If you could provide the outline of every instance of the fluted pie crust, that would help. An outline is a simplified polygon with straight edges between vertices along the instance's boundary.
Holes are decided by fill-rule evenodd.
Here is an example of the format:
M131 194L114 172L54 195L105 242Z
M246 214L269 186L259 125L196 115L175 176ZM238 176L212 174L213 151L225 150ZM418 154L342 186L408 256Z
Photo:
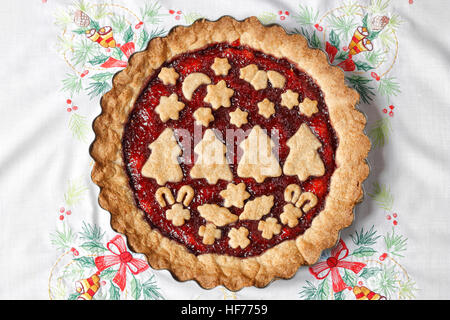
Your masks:
M114 77L112 90L105 94L101 100L102 112L95 120L93 126L96 136L91 148L91 154L95 162L92 172L92 179L100 188L99 205L111 213L111 225L113 229L127 236L130 249L145 254L150 265L156 269L168 269L179 281L196 280L204 289L222 285L231 290L238 290L247 286L265 287L275 278L291 278L301 265L315 264L323 250L331 247L336 243L339 231L353 223L353 206L363 198L362 182L368 175L369 169L365 159L370 148L370 141L363 132L366 120L363 114L355 109L359 96L356 91L347 87L344 82L344 74L342 70L329 64L325 53L320 50L309 48L305 38L297 34L289 35L279 26L263 26L254 16L240 22L228 16L215 21L200 20L188 27L177 26L166 37L151 39L146 50L135 54L130 58L128 66ZM209 44L224 42L232 43L237 40L242 44L278 58L285 58L298 65L321 87L328 110L330 122L339 140L335 156L336 168L330 180L329 190L323 210L313 219L311 226L294 240L286 240L256 256L242 258L228 255L206 254L195 255L179 243L164 236L143 218L144 212L137 207L125 168L122 147L124 127L139 95L149 79L162 64L180 54L205 47Z

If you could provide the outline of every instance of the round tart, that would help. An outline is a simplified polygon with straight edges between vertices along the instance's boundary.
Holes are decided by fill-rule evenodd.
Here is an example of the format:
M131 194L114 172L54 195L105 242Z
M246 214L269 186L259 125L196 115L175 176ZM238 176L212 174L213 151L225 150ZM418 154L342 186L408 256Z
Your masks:
M359 95L345 85L343 70L329 65L325 53L308 47L306 40L298 34L289 35L279 26L263 26L255 16L242 21L224 17L214 22L201 20L188 27L177 26L165 37L151 40L146 50L132 56L126 68L114 77L112 89L101 99L102 113L94 122L96 138L90 151L95 161L92 179L100 188L99 204L111 213L111 227L127 236L131 250L145 254L152 268L169 270L180 281L195 279L204 289L222 285L234 291L247 286L263 287L276 278L291 278L301 265L316 263L323 250L336 244L339 230L350 225L353 219L353 207L362 197L362 181L367 177L369 170L365 160L371 144L364 133L365 117L355 109Z

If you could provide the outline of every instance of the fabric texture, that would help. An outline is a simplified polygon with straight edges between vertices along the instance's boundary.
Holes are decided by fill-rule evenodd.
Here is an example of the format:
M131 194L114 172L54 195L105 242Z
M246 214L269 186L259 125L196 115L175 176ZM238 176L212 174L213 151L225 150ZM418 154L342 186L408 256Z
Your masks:
M394 0L273 1L269 0L229 1L98 1L94 0L66 1L5 1L0 8L1 41L4 45L0 57L3 62L0 101L0 134L2 138L2 150L0 154L0 261L1 299L374 299L449 299L450 275L449 231L450 219L448 212L450 200L449 137L450 105L445 95L450 84L449 65L450 44L445 35L450 23L445 14L450 8L449 1ZM175 25L188 25L202 17L213 20L227 14L238 19L256 15L263 24L279 23L287 32L304 34L311 46L326 51L331 64L340 66L345 72L347 84L360 92L361 101L358 107L367 117L366 131L373 145L368 160L372 172L364 183L365 195L362 203L356 206L354 225L342 231L337 247L324 252L316 265L301 268L292 279L275 281L264 289L246 288L234 293L220 287L205 291L193 281L177 282L166 270L154 270L146 264L144 256L130 251L126 245L126 238L111 229L109 213L101 209L97 202L99 190L90 178L93 161L89 154L89 147L94 138L92 122L101 110L99 102L102 95L110 89L113 75L125 67L131 54L144 49L151 38L165 35ZM95 34L86 35L86 30L105 31L102 41L95 41ZM368 35L359 40L359 27L368 27Z

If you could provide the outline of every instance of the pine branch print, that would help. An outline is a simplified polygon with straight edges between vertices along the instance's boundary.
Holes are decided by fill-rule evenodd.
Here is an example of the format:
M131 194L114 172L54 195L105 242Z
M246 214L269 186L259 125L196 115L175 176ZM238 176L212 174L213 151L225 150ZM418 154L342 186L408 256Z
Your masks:
M373 183L373 187L372 192L367 194L373 199L373 200L377 202L380 207L386 211L391 211L393 206L394 199L393 196L390 191L389 187L383 184L380 185L378 182L374 182L376 183Z
M369 231L368 229L365 233L364 228L361 228L361 230L358 234L358 231L355 231L355 235L350 235L351 238L354 243L354 244L359 246L361 245L370 246L376 244L377 240L381 236L376 234L377 232L378 231L374 230L374 226L373 224Z
M372 144L375 148L384 146L388 141L390 132L391 132L391 126L389 118L385 118L378 120L370 129L369 134Z
M72 74L66 73L66 78L62 80L63 85L62 90L68 92L72 97L74 94L78 94L81 91L83 87L81 78L76 74Z
M387 251L392 254L399 257L403 257L403 255L399 253L405 251L406 251L407 243L407 238L401 235L395 234L395 232L394 228L392 228L392 232L387 234L383 237L386 245Z
M143 295L146 300L164 300L164 298L160 292L160 288L157 285L157 284L153 274L149 279L142 283L142 291Z
M162 14L159 12L161 8L161 5L156 1L152 3L147 3L141 11L142 21L143 21L148 24L157 24L161 22L161 18L167 14Z
M82 179L75 179L77 180L73 180L69 181L69 185L67 190L64 195L64 200L66 204L70 207L78 203L83 198L84 194L88 189L81 180Z
M354 75L352 75L345 78L349 85L353 88L360 94L360 98L363 102L368 103L370 103L375 95L374 88L368 85L371 83L371 79L368 78L364 76Z
M299 4L299 8L297 12L292 16L295 21L302 26L307 26L314 25L317 20L318 20L319 12L314 10L314 8L308 6L304 6L301 4Z
M397 96L400 92L401 94L400 86L399 84L394 77L384 77L386 78L382 78L379 82L378 92L383 95L387 97L387 98L389 102L390 97L393 96Z
M87 123L87 118L76 113L73 113L70 118L69 123L69 128L72 133L73 136L80 141L85 142L87 137L87 135L90 129Z
M277 16L275 13L271 12L263 12L262 14L258 15L258 17L259 21L263 24L270 24L275 22L277 18Z
M377 288L373 291L379 292L386 296L387 298L392 299L395 293L398 289L398 283L397 278L398 272L395 268L395 265L389 266L383 265L382 269L379 273L375 279L376 284Z
M63 251L69 249L76 238L76 234L73 232L71 228L64 223L63 222L63 227L62 231L60 231L56 230L54 234L50 234L51 244L55 246L59 250Z

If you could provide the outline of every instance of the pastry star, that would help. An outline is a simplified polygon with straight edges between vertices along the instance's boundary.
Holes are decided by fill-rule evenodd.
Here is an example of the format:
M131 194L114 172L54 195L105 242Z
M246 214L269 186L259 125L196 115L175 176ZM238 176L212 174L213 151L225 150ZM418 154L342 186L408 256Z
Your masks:
M196 110L193 115L196 120L196 123L199 124L204 125L202 126L208 127L209 123L214 120L214 116L212 114L212 110L209 108L205 108L203 107Z
M238 248L236 247L240 247L243 249L249 245L250 241L247 237L249 233L248 229L244 227L240 227L239 229L233 228L229 231L228 235L229 239L229 246L234 249Z
M210 103L215 111L222 106L227 108L231 106L230 98L234 94L234 90L227 88L226 82L224 80L220 80L216 85L207 85L207 94L203 101Z
M229 183L226 189L221 191L220 194L225 200L224 205L225 207L229 207L234 206L240 208L244 207L244 201L250 197L250 194L246 191L246 187L244 183L239 183L238 185L232 184L234 183Z
M216 57L213 64L212 63L211 68L215 73L217 75L227 75L229 70L231 67L231 66L228 62L227 58L218 58Z
M302 103L300 103L299 108L301 113L305 114L308 117L312 117L310 116L317 112L318 112L318 110L317 106L318 102L314 100L311 100L308 98L306 96Z
M185 105L184 103L178 101L178 96L174 93L169 96L170 97L164 96L162 96L158 105L155 109L155 112L159 114L162 122L166 122L170 119L174 120L178 120L179 118L179 111L183 109Z
M239 128L244 124L245 124L249 121L247 121L248 112L242 111L242 110L238 108L233 112L231 112L229 113L230 117L230 123L233 124Z
M200 226L198 233L203 238L202 243L208 245L212 245L215 241L216 239L220 239L221 235L221 230L217 229L215 225L211 223L207 223L205 227L205 225Z
M258 230L263 232L262 233L262 237L266 239L270 239L272 238L274 234L279 234L281 231L281 225L277 223L277 219L272 217L268 217L265 221L260 221L258 225Z
M158 76L158 78L162 81L164 85L169 85L167 84L173 85L177 82L176 81L179 77L178 73L173 69L175 68L169 68L163 67L160 72Z
M184 209L182 204L178 203L176 203L176 204L172 206L172 208L166 211L166 218L172 222L174 226L181 226L184 224L185 220L189 220L191 216L190 217L190 213L188 209Z
M289 109L291 109L299 104L298 99L299 94L290 90L287 90L286 92L281 95L282 100L281 103L282 106L285 106Z
M271 115L275 113L274 103L269 100L266 97L265 99L257 104L259 110L258 113L263 116L267 119L270 118Z

